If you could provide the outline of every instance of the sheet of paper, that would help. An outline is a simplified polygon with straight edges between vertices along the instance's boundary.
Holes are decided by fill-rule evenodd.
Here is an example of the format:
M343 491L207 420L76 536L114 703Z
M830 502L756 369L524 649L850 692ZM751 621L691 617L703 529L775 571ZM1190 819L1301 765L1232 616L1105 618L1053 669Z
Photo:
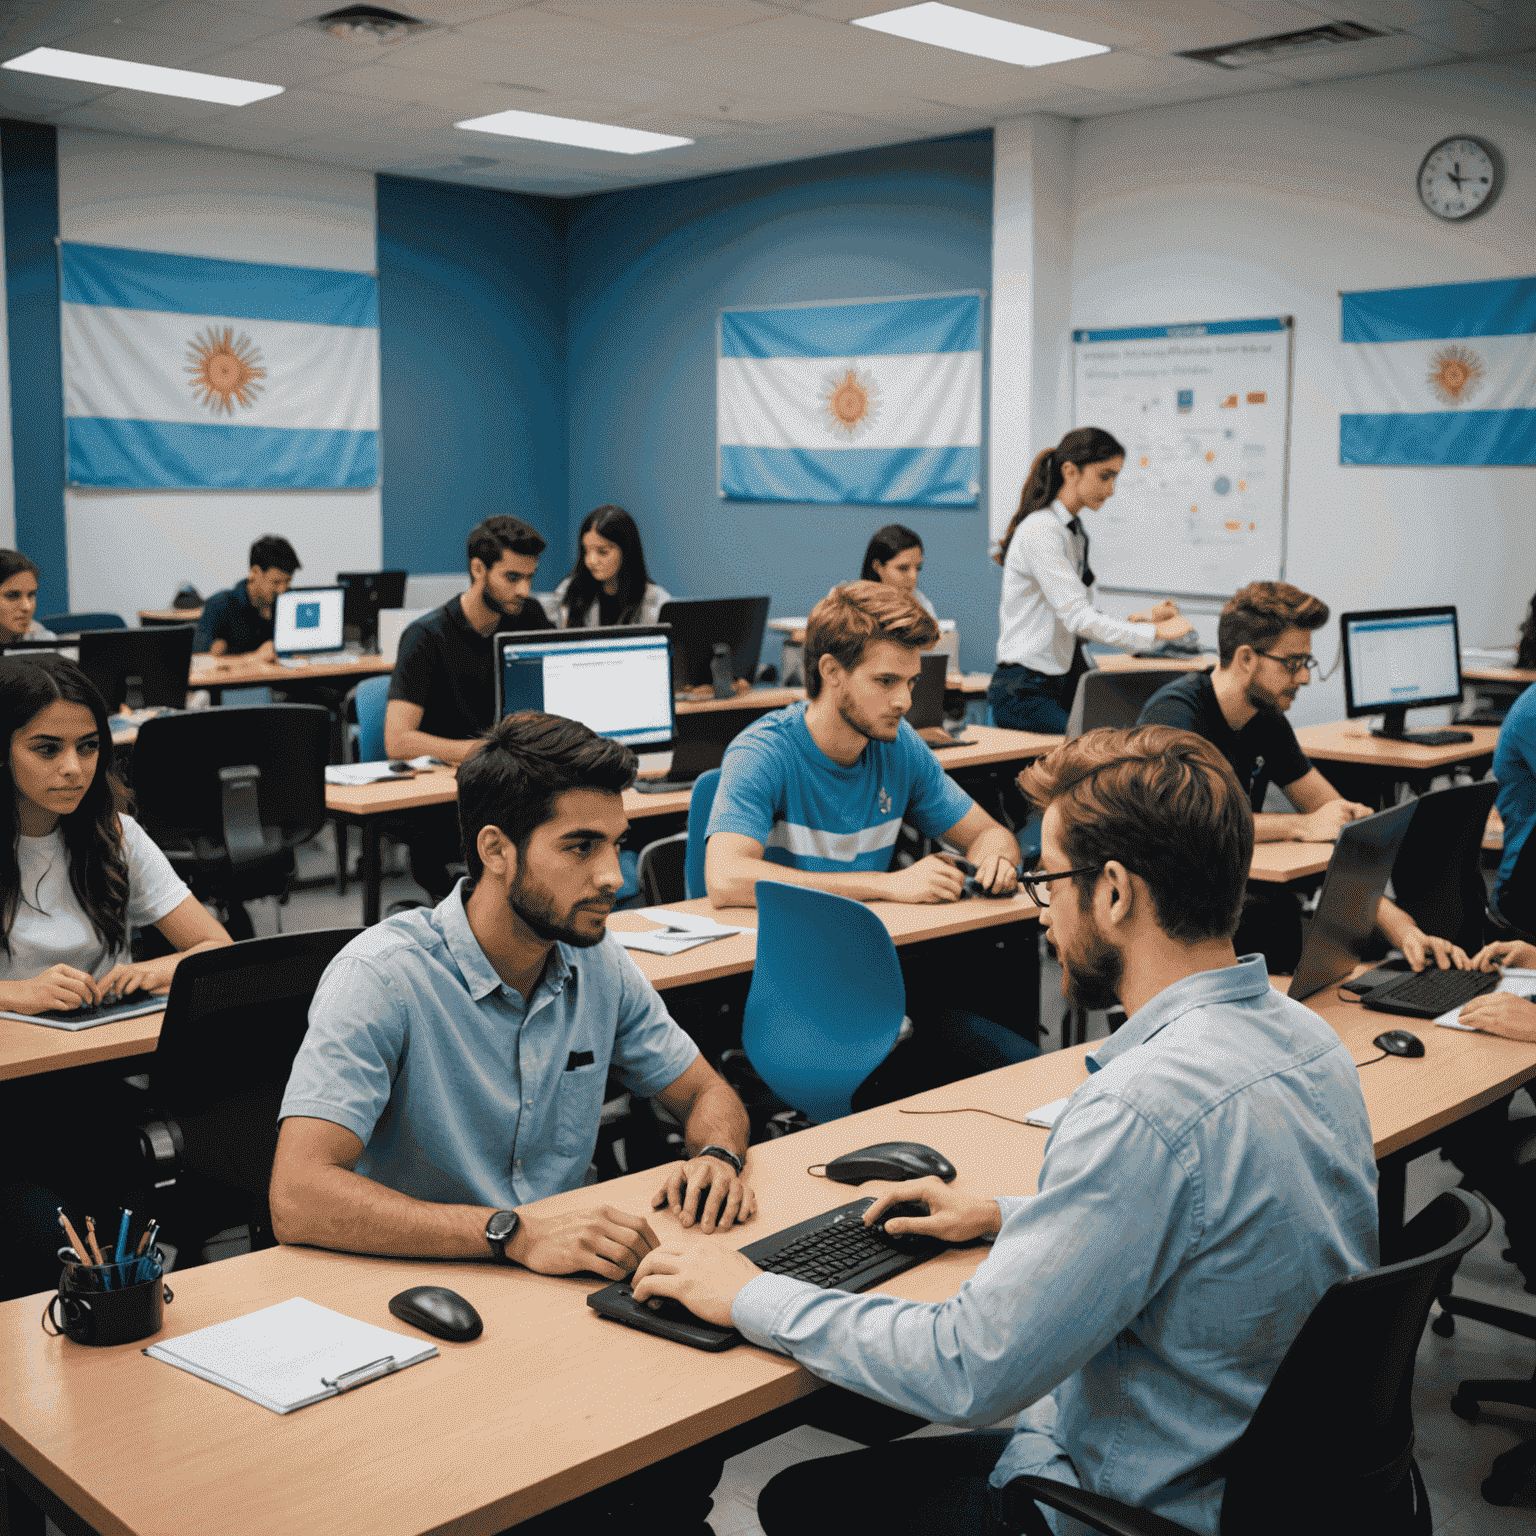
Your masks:
M1065 1097L1041 1106L1026 1113L1026 1123L1048 1129L1052 1128L1060 1114L1067 1105L1068 1099Z
M383 761L330 765L325 768L325 781L332 785L356 786L403 777L390 771L388 759Z
M715 938L740 932L740 928L723 925L707 914L682 912L660 907L638 908L638 915L661 925L665 929L686 934Z
M1504 970L1500 983L1494 990L1498 992L1508 992L1527 997L1536 996L1536 970L1508 968ZM1460 1006L1434 1019L1437 1025L1471 1032L1474 1027L1460 1022Z

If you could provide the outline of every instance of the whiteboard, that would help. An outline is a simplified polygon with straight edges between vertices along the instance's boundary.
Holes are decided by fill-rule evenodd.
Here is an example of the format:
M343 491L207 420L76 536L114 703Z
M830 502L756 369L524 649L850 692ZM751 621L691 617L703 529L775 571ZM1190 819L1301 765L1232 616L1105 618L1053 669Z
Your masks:
M1274 318L1074 331L1074 424L1102 427L1128 450L1115 493L1089 521L1092 564L1102 588L1160 595L1223 598L1252 580L1284 578L1291 367L1292 316Z

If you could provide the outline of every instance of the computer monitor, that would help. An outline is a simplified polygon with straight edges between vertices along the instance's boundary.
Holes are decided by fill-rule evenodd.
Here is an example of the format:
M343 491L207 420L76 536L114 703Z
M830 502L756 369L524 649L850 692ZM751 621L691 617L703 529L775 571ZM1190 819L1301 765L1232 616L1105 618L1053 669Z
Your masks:
M154 706L180 709L185 707L196 626L187 625L84 631L78 634L79 666L104 696L110 714L126 706L131 710Z
M344 590L339 586L292 589L277 595L274 606L274 646L279 655L296 655L341 650L343 643Z
M579 721L597 733L644 753L670 750L675 735L670 632L665 626L617 626L604 628L504 633L493 637L497 719L522 709L538 710Z
M730 683L736 679L754 681L770 605L769 596L675 600L662 606L657 622L671 627L673 640L673 685L678 690L714 686L717 698L731 695ZM720 660L728 662L729 679L715 677L716 647L725 646Z
M920 671L913 683L910 709L906 717L908 723L916 730L943 726L944 719L943 710L948 668L950 659L945 653L927 652L920 657Z
M1314 916L1309 923L1287 995L1300 1001L1345 977L1363 959L1363 949L1375 930L1378 905L1415 812L1416 800L1348 823L1341 829L1330 860Z
M1382 737L1415 740L1405 732L1405 711L1410 708L1455 705L1462 696L1457 610L1454 605L1347 613L1340 618L1346 707L1349 718L1383 714Z
M403 608L407 572L403 570L386 571L337 573L336 581L345 593L343 608L343 637L346 642L359 644L366 652L378 649L379 610Z

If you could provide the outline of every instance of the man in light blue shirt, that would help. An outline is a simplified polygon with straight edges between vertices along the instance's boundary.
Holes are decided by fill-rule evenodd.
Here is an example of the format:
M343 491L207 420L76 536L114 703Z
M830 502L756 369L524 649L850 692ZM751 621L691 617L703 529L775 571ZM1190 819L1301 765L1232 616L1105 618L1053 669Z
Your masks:
M1270 990L1261 956L1236 957L1231 946L1253 843L1252 813L1231 769L1215 749L1190 733L1154 725L1131 732L1097 731L1064 746L1023 775L1021 785L1042 809L1042 871L1029 879L1062 962L1064 992L1080 1007L1124 1006L1129 1021L1088 1057L1089 1076L1071 1095L1048 1140L1036 1195L989 1198L932 1179L880 1188L868 1221L899 1200L926 1200L928 1216L891 1220L890 1229L993 1242L992 1252L956 1296L936 1305L830 1292L762 1272L725 1245L663 1244L636 1271L636 1296L673 1296L710 1321L731 1321L754 1343L788 1353L819 1375L910 1412L950 1423L984 1425L1018 1412L1016 1430L902 1443L785 1471L763 1492L758 1517L768 1535L844 1530L856 1522L891 1533L1003 1532L1006 1484L1027 1473L1082 1485L1202 1532L1217 1532L1223 1486L1219 1456L1240 1436L1309 1312L1332 1282L1378 1262L1373 1142L1354 1062L1336 1035L1312 1011Z

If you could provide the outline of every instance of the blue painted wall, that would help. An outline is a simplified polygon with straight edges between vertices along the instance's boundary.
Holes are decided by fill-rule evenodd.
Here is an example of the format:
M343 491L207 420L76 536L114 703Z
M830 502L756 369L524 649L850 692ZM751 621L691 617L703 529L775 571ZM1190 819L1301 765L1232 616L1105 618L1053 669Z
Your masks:
M68 580L63 489L64 435L58 268L56 246L59 229L56 128L6 119L0 123L0 174L3 178L7 312L17 547L40 567L38 616L68 611Z
M985 132L581 199L571 209L568 237L570 529L596 504L616 500L640 521L652 576L677 596L771 592L777 614L805 614L836 581L856 578L869 535L893 520L915 528L925 543L924 593L961 626L965 667L991 670L995 645L1000 572L989 560L983 507L938 509L725 502L717 496L715 433L716 313L725 306L991 288L992 135Z
M569 205L551 199L384 175L377 178L383 464L382 479L383 565L421 573L463 570L465 534L492 513L511 513L537 526L550 542L538 586L552 585L569 558L566 440L565 236Z

